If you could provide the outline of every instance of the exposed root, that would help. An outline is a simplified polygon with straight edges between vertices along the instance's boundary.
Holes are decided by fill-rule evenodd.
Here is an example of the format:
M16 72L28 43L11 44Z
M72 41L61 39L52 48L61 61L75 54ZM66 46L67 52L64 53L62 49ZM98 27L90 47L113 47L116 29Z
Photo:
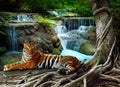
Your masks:
M38 86L41 87L50 87L56 83L53 81L47 81L49 82L45 82ZM56 87L58 87L57 85Z
M53 78L51 77L54 77L55 73L53 72L49 72L49 73L45 75L38 79L36 83L35 83L33 87L36 87L42 83L47 81Z
M66 78L63 78L61 79L54 85L51 87L58 87L63 84L70 82L70 79Z
M23 83L25 84L18 85L18 87L33 87L33 85L38 81L36 80L32 81Z
M102 7L98 9L93 12L94 17L96 15L97 15L102 12L108 12L109 15L110 13L110 9L106 7Z
M118 83L120 84L120 79L116 78L112 76L102 74L101 73L99 78L102 80L105 80Z
M96 69L97 67L98 69L97 65L97 63L91 70L77 79L74 80L63 86L64 87L75 87L73 86L80 82L84 80L83 79L87 77L87 76L92 74Z
M83 79L84 87L87 87L87 83L86 78Z
M120 74L120 70L115 68L112 68L111 70L105 73L105 74L109 75L107 74L112 74L113 73L114 74L115 73L119 75Z

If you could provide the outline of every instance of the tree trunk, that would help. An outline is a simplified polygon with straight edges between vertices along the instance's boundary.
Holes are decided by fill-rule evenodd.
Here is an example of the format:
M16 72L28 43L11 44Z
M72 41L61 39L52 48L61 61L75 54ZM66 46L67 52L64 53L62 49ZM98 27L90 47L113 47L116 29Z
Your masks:
M18 86L23 87L120 87L120 75L119 77L120 71L120 63L119 51L116 44L116 37L114 36L112 24L112 14L110 11L108 3L108 0L89 0L90 5L92 9L94 17L95 17L96 29L96 50L92 59L86 63L90 68L87 72L81 73L81 75L75 73L71 75L63 76L56 73L55 71L45 72L41 74L41 72L40 72L36 74L31 74L22 79L18 84ZM102 63L101 61L102 59Z

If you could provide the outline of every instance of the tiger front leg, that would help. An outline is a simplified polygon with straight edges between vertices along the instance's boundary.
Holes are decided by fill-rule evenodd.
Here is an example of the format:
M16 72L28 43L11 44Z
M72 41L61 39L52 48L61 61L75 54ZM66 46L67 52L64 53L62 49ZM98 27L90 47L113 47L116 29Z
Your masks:
M31 60L26 60L28 61L18 64L14 65L10 64L5 65L3 71L17 70L30 69L36 68L37 67L35 62Z
M22 64L23 63L22 59L21 61L19 61L9 64L4 65L4 70L2 71L7 71L11 68L10 67L14 66L18 64Z
M10 69L10 67L14 66L11 64L6 64L8 65L4 65L4 67L3 71L9 71Z

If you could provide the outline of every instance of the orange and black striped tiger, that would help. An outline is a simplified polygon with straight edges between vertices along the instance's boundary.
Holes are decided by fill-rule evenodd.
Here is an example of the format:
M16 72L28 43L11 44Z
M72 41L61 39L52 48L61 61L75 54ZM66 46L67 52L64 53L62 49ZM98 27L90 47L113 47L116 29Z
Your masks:
M30 42L26 42L26 41L22 44L24 45L22 57L22 61L11 64L8 64L4 66L4 71L14 70L23 69L29 69L38 68L36 67L41 68L47 68L58 69L57 71L62 74L69 74L75 72L76 69L82 64L76 57L70 56L64 56L49 54L45 54L41 52L38 50L37 49L37 44Z

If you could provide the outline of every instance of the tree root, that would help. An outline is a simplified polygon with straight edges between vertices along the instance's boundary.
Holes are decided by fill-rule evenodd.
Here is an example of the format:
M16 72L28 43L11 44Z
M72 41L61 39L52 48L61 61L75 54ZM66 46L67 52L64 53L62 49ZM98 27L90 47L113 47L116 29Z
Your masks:
M53 81L47 81L49 82L45 82L38 86L41 87L52 87L50 86L55 84L55 82ZM57 85L56 87L58 87Z
M102 80L105 80L118 83L119 85L120 83L120 79L116 78L113 76L106 75L102 74L101 73L99 78Z
M40 84L51 79L53 76L54 78L55 73L53 72L49 72L49 73L43 76L39 79L37 81L34 85L33 87L36 87Z
M54 85L51 87L58 87L63 84L70 82L70 79L66 78L63 78L61 79Z
M114 74L115 73L119 75L120 74L120 70L116 68L113 68L109 71L104 73L106 74L109 75L107 74L112 74L113 73Z
M22 87L31 87L29 86L34 87L36 87L40 84L45 82L49 80L53 77L54 77L55 72L48 72L50 73L45 73L38 75L35 74L34 76L32 75L28 77L30 78L25 78L18 83L17 85L20 85ZM52 82L49 83L50 84L51 83L52 85ZM44 85L45 85L45 84L44 83ZM47 84L48 84L48 83L47 83Z
M73 86L80 82L84 80L83 79L87 77L87 76L92 74L96 69L97 67L98 69L97 65L97 63L91 70L77 79L74 80L63 86L64 87L75 87Z

